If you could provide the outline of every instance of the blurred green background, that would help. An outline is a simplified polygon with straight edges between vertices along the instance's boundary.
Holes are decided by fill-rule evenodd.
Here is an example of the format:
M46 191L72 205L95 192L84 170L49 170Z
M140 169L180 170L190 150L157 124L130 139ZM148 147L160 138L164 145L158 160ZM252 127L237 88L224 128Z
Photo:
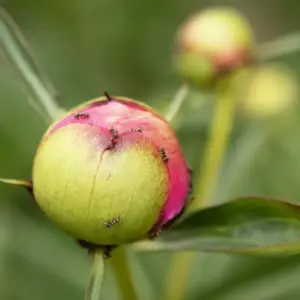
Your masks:
M62 105L70 107L108 91L113 95L123 95L147 102L163 113L172 97L180 85L180 80L173 71L171 62L174 34L179 24L193 12L211 5L231 5L247 15L256 33L258 41L263 42L300 29L300 2L295 0L268 0L264 1L244 0L227 1L161 0L144 1L140 0L54 0L50 1L24 0L1 0L3 5L18 23L32 47L41 65L61 93ZM72 240L44 218L29 195L21 189L0 185L0 300L67 299L82 300L89 270L90 258ZM300 197L300 125L297 112L293 117L267 122L238 118L231 143L215 194L216 201L223 201L239 194L262 194L297 201ZM300 294L300 261L298 257L274 259L212 254L199 254L190 276L188 300L297 300ZM27 93L5 60L1 58L0 79L0 177L30 178L32 159L39 140L46 127L42 119L26 102ZM197 171L206 138L212 105L208 97L193 91L174 124L190 165ZM160 299L166 279L170 253L141 253L129 252L136 288L142 300ZM114 283L112 273L108 272L105 282L103 299L118 299L118 290ZM292 68L298 81L300 66L300 53L295 53L279 59Z

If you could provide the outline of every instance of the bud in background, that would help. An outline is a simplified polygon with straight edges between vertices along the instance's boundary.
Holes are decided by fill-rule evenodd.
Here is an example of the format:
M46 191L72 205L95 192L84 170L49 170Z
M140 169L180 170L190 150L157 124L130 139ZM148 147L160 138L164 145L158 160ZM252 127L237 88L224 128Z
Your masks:
M288 111L293 108L296 103L296 100L298 96L298 90L296 77L290 69L285 64L274 63L262 66L253 69L248 78L248 82L241 104L242 109L246 115L250 117L261 118L275 116Z
M176 43L175 68L183 79L191 83L202 87L207 86L212 83L215 79L242 66L251 61L255 44L253 34L250 26L246 19L235 10L230 8L217 7L204 10L193 16L183 24L179 30Z
M50 127L43 137L35 157L33 168L33 193L38 204L48 217L64 230L77 239L99 245L117 245L134 241L156 233L180 214L185 206L190 186L189 173L178 141L168 122L147 106L126 98L112 98L108 96L84 104L76 108Z

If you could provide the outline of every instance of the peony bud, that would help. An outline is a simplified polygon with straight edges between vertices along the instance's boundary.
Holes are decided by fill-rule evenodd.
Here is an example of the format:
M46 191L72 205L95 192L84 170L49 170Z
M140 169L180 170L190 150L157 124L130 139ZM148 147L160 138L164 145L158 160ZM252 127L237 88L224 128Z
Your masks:
M252 117L261 118L274 116L289 110L295 106L298 95L298 84L295 76L287 66L283 64L273 63L253 69L249 76L247 87L246 91L241 103L241 107L246 115Z
M113 98L107 97L88 102L74 109L60 120L51 125L43 137L34 159L33 172L33 193L38 204L48 217L64 230L77 239L97 245L117 245L134 241L156 233L180 214L184 208L189 191L189 173L178 141L168 122L147 106L126 98Z
M252 57L254 45L254 40L252 31L250 26L245 18L233 9L227 8L219 7L205 10L193 16L183 24L179 30L177 38L177 45L175 59L175 67L178 72L184 79L193 84L203 87L213 82L213 80L220 76L236 69L246 64Z

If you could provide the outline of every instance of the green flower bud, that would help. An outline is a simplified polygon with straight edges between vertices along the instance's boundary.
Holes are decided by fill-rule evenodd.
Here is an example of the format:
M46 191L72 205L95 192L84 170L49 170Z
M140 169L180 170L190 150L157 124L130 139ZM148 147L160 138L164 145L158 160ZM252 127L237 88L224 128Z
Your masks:
M273 63L253 69L249 76L248 80L247 88L242 99L241 104L242 109L246 115L250 117L261 118L275 116L285 112L295 106L298 93L298 86L296 78L292 71L284 64Z
M177 37L175 61L174 61L176 70L184 80L201 87L205 87L211 85L215 79L244 65L252 59L253 51L255 42L251 28L248 22L243 16L233 9L221 7L217 7L204 10L196 14L186 21L180 28Z
M179 215L184 207L189 190L189 180L188 171L177 139L169 124L153 110L137 102L120 97L113 99L97 99L73 110L49 128L42 139L34 160L33 169L33 194L38 204L45 214L61 228L77 239L97 245L117 245L131 242L155 233Z

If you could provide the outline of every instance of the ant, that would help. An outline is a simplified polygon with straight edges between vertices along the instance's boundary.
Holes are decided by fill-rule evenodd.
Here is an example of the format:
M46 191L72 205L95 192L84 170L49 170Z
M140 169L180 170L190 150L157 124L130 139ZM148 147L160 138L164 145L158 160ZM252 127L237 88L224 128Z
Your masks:
M120 223L120 216L116 216L118 217L115 217L109 221L105 221L107 222L105 223L107 228L110 228L114 225Z
M76 113L74 116L75 119L88 119L89 118L89 114L85 112L81 112L83 113Z
M164 148L159 148L159 151L161 155L164 162L166 163L170 160L169 159Z
M141 133L142 131L142 129L138 128L133 128L129 131L133 132L137 132Z
M108 150L110 150L114 148L117 143L117 141L113 138L111 138L110 142L107 147Z
M107 149L113 149L117 143L117 139L119 138L119 134L117 130L113 127L112 126L109 130L112 136L112 137L108 146L107 145Z
M111 127L110 130L109 130L114 139L118 139L119 137L118 131L113 127Z

